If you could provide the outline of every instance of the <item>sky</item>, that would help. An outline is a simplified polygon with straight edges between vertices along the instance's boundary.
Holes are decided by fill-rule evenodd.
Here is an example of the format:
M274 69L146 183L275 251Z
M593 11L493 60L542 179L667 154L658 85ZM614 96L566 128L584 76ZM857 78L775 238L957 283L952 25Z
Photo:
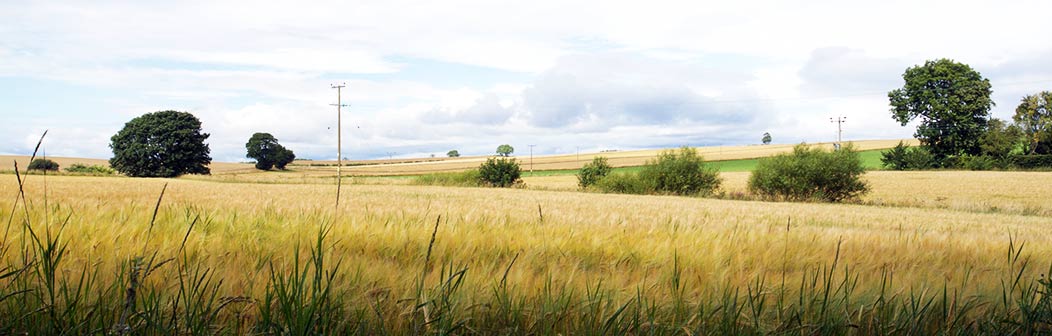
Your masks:
M836 127L829 118L844 117L844 139L887 139L911 137L915 125L902 126L891 118L886 92L903 85L901 75L909 67L942 57L968 64L993 83L994 117L1009 119L1022 96L1052 89L1051 1L660 1L496 1L492 0L398 1L44 1L0 0L0 154L30 154L44 129L49 131L43 147L50 156L110 158L109 139L131 118L157 110L189 111L202 121L214 161L245 161L245 143L254 132L269 132L301 158L336 159L337 117L335 84L342 84L343 156L353 159L442 155L454 148L464 155L491 155L499 144L512 144L517 155L548 154L664 147L755 144L769 131L776 143L823 142L836 140Z

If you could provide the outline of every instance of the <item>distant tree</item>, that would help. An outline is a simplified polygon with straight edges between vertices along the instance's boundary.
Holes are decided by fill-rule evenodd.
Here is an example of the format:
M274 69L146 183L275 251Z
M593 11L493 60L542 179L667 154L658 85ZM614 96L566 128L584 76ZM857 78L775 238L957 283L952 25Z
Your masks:
M255 168L262 170L269 170L273 167L284 170L287 164L292 162L295 158L295 154L291 151L279 144L277 139L268 133L254 133L250 138L246 144L247 154L245 156L256 160Z
M39 158L34 160L26 167L30 170L55 171L59 170L59 164L52 160L48 159Z
M904 126L915 118L920 120L915 135L939 162L950 156L967 155L978 155L980 151L979 139L985 131L991 108L994 104L990 97L992 91L989 80L966 64L958 63L948 59L930 60L923 65L908 68L903 75L905 85L888 93L893 118Z
M1033 95L1029 95L1023 98L1020 104L1016 109L1013 119L1027 139L1026 154L1052 154L1052 92L1044 91Z
M765 145L767 145L771 143L772 142L772 138L770 134L771 133L765 132L763 135L762 139L762 143Z
M452 158L459 157L460 157L460 154L457 149L456 151L455 149L447 152L447 156Z
M109 160L111 167L124 174L135 177L173 177L185 174L210 174L208 166L211 161L209 146L204 142L210 135L201 131L201 122L190 113L169 110L150 113L132 119L116 134L112 137L110 146L115 156Z
M510 156L514 151L513 147L507 144L503 144L499 146L498 145L496 152L499 156L506 157Z

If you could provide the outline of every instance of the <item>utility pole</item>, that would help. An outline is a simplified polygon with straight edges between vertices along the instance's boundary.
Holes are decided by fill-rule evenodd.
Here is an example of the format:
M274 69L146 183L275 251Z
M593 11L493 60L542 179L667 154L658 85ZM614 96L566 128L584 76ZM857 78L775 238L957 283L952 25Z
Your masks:
M537 145L530 144L532 145L528 145L530 148L530 169L531 175L532 175L534 171L533 158L533 147Z
M580 163L580 146L576 146L576 160L579 165Z
M841 146L842 138L842 124L846 121L846 117L840 116L836 118L830 118L831 123L837 123L837 141L835 147L835 149L839 150Z
M342 120L342 113L341 108L348 105L342 104L342 89L346 86L345 82L338 85L332 84L331 88L337 89L338 97L338 102L335 104L329 104L337 107L337 138L338 142L337 147L338 161L337 168L337 193L336 204L338 210L338 206L340 197L340 191L342 184L342 132L341 128Z

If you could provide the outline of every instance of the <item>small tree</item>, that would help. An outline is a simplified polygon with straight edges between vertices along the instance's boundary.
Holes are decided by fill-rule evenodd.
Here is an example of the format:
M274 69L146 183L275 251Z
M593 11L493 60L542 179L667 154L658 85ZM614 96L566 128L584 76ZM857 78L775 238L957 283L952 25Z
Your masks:
M457 149L456 151L455 149L447 152L447 156L452 158L459 157L460 157L460 154Z
M262 170L269 170L273 167L284 170L287 164L291 163L295 158L295 154L291 151L279 144L277 139L268 133L254 133L250 138L246 144L246 148L247 152L246 157L251 158L256 160L255 168Z
M508 187L520 182L521 172L520 166L515 159L503 158L498 159L490 158L479 167L479 180L482 185L497 187Z
M110 165L116 170L129 176L138 177L173 177L185 174L209 174L210 170L207 165L211 162L209 146L203 142L210 136L201 132L201 122L190 113L174 111L159 111L137 117L128 122L117 134L112 137L110 146L115 156L110 159Z
M600 156L594 158L592 162L587 164L582 167L577 175L580 188L586 188L596 183L597 181L606 176L612 171L612 167L608 163L607 158Z
M904 170L908 169L906 159L909 146L902 141L900 141L896 146L881 153L882 157L881 160L884 168L892 170Z
M26 167L30 170L53 171L59 170L59 164L54 161L47 159L40 158L34 160Z
M764 145L768 145L772 142L772 138L769 132L765 132L762 137L762 142Z
M513 147L507 144L503 144L499 146L498 146L496 150L496 152L499 156L506 157L510 156L514 151Z
M860 156L850 143L837 151L827 151L802 145L796 146L792 153L761 159L749 179L748 187L752 192L771 198L787 200L823 200L833 202L856 198L868 191L868 185L860 178L865 171Z
M642 169L639 174L640 179L652 185L657 193L664 193L678 195L705 195L710 194L718 188L721 182L718 171L714 168L705 167L703 159L694 148L682 147L678 152L672 151L663 151L655 161L649 161Z

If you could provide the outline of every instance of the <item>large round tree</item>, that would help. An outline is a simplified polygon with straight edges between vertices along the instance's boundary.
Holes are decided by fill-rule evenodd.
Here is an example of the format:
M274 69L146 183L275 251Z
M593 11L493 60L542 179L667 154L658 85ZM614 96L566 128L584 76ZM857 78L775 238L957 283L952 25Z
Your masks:
M907 69L903 75L905 85L888 93L893 118L904 126L915 119L920 121L914 136L926 146L937 160L956 155L976 155L981 153L979 140L986 130L991 108L994 104L990 97L992 92L990 82L969 66L946 59L940 59Z
M125 124L124 128L111 138L110 146L115 156L110 159L110 165L119 172L134 177L173 177L185 174L210 174L208 165L211 161L209 146L204 142L210 135L201 131L201 122L190 113L167 110L150 113L135 118Z

